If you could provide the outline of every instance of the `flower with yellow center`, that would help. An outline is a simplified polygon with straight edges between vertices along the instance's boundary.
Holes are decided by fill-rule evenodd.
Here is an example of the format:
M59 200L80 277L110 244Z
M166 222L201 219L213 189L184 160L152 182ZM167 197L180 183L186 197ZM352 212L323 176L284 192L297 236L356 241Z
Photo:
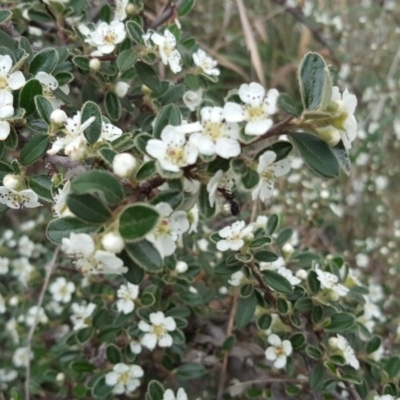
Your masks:
M146 235L146 239L155 245L161 256L162 257L166 257L171 255L175 252L176 246L176 242L184 232L188 231L190 225L186 212L181 210L173 211L172 207L167 203L161 202L156 205L156 208L161 217L160 221L153 231Z
M6 90L0 90L0 141L6 140L9 135L11 130L10 125L6 119L14 115L13 98L12 94Z
M29 208L36 208L42 205L38 202L38 196L33 190L29 189L18 191L14 189L2 186L0 188L0 203L6 205L10 208L17 209L22 207Z
M169 347L173 345L173 340L171 336L168 332L174 331L176 328L176 324L175 320L171 317L165 317L163 312L160 311L155 313L151 313L149 317L151 325L144 321L140 321L139 325L139 329L146 334L140 339L141 345L142 345L152 350L158 345L160 347Z
M161 133L160 139L151 139L147 142L146 149L147 153L158 161L158 162L163 170L173 172L179 172L181 168L195 163L199 152L193 142L186 140L185 133L189 133L193 128L192 124L178 126L167 125Z
M58 302L67 303L71 302L72 295L75 291L75 285L73 282L69 282L63 277L59 277L50 285L49 290L52 295L53 299L54 300Z
M9 55L0 55L0 90L6 90L10 91L19 89L24 85L26 81L24 76L21 71L11 72L13 61Z
M176 38L169 30L165 30L164 36L157 33L152 33L151 38L152 42L158 46L161 59L164 65L169 65L172 71L172 72L176 73L180 72L182 68L180 64L181 56L179 52L176 48Z
M198 149L200 154L208 156L212 156L216 154L223 158L229 158L238 156L241 152L241 148L238 141L239 137L239 125L236 123L229 123L224 121L223 109L219 107L204 107L201 111L201 124L198 123L199 132L191 135L190 140Z
M105 379L108 386L114 386L112 392L115 394L129 394L136 390L140 386L140 382L139 378L143 377L144 373L143 369L137 365L127 365L123 363L119 363L114 365L113 370L106 375Z
M224 116L227 122L246 122L245 129L245 134L253 136L259 136L264 134L270 129L273 124L273 120L271 119L271 115L275 114L278 110L276 105L279 94L276 89L270 89L265 95L265 88L258 83L253 82L249 84L242 84L238 92L239 97L244 104L242 105L231 102L226 103L224 107Z
M229 250L237 251L243 247L246 239L250 235L253 230L253 225L246 226L245 221L237 221L230 226L226 227L219 231L219 236L223 239L217 242L217 249L220 251L225 251Z
M290 341L286 340L281 340L278 335L272 334L268 337L268 341L272 346L268 347L265 353L266 359L270 361L274 361L273 366L278 369L285 367L287 361L287 357L291 355L292 351L292 346Z

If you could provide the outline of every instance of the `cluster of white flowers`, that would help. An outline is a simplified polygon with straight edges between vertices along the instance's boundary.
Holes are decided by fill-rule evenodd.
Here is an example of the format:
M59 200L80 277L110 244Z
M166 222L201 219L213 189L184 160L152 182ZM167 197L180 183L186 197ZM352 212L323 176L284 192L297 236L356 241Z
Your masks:
M6 140L10 133L11 130L10 123L6 120L14 115L14 109L13 105L14 101L12 91L21 89L25 84L26 81L24 76L21 71L13 71L13 61L9 55L0 55L0 141Z
M78 303L72 303L71 307L72 311L70 318L73 325L73 330L79 330L90 326L91 321L91 317L96 307L97 306L93 303L79 305Z
M329 340L329 345L335 352L335 354L341 355L345 360L346 363L356 369L359 369L360 365L358 360L355 355L354 349L351 347L346 338L339 334L335 337L331 337Z
M126 285L121 285L117 292L117 296L119 299L116 304L119 312L123 312L125 314L131 313L134 309L135 305L134 300L136 300L139 294L139 286L129 283L128 281Z
M339 298L347 295L349 291L347 287L339 283L339 278L335 275L331 273L324 271L320 269L316 269L317 277L321 285L321 288L325 290L329 295L331 300L337 301Z
M95 243L90 235L82 233L79 234L71 233L69 238L62 238L62 250L70 256L75 258L74 265L84 274L94 275L103 274L120 274L128 272L128 268L123 265L123 261L110 251L100 250L96 249Z

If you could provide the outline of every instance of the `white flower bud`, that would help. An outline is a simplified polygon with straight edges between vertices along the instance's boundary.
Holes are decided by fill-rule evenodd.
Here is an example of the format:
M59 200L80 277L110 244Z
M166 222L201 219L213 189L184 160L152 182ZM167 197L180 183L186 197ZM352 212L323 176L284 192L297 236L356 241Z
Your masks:
M113 160L113 170L116 175L123 178L127 177L131 175L136 165L136 160L131 154L127 153L121 153L117 155L116 155Z
M196 91L192 91L190 90L185 92L182 98L185 105L192 111L193 111L201 104L202 100L202 89L200 89Z
M225 286L221 286L218 290L219 294L222 295L226 295L228 292L228 288Z
M289 257L293 254L294 250L293 246L289 243L287 243L282 247L282 251L285 258L291 258Z
M61 110L58 109L53 111L50 116L50 120L54 123L59 124L63 124L68 118L65 112Z
M100 70L101 66L101 62L98 58L94 58L90 60L89 65L90 69L96 71Z
M328 127L318 129L318 136L328 144L328 145L333 146L337 145L341 139L341 135L339 131L340 130L338 130L332 126L326 126Z
M184 273L188 270L188 266L186 262L180 261L178 261L176 265L175 270L179 273Z
M13 296L8 300L8 304L13 307L17 306L19 304L19 300L18 296Z
M126 10L125 10L128 15L133 15L137 13L137 9L135 5L131 3L129 3L126 8Z
M56 376L56 381L59 383L61 383L65 381L65 374L63 373L58 373Z
M338 338L334 337L330 337L328 342L330 347L334 349L338 348Z
M198 293L198 291L195 287L191 286L190 285L189 290L190 292L196 294Z
M105 250L113 253L117 253L121 252L124 248L125 246L123 238L118 234L114 232L111 232L104 235L101 242L103 247Z
M299 279L303 280L307 279L307 271L303 269L299 269L296 273L295 276Z
M123 98L127 93L130 86L130 85L125 82L121 81L120 81L116 83L114 90L115 93L118 97Z
M19 187L22 182L22 177L14 174L8 174L4 176L3 181L3 186L8 187L6 188L15 189Z

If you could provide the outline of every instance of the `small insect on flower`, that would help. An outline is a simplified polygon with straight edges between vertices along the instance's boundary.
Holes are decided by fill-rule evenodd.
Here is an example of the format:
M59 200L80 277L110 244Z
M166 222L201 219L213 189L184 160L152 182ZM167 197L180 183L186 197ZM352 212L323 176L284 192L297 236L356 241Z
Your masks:
M241 207L237 201L235 199L236 195L236 191L232 192L225 188L218 188L217 191L222 195L225 200L226 204L228 204L230 208L229 207L230 213L234 216L235 216L239 215Z

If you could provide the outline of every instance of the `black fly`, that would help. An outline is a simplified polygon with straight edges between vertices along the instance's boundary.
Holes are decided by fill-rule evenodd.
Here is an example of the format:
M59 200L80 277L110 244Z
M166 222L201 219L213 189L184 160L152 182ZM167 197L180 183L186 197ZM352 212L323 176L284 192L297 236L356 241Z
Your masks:
M223 196L225 200L230 206L230 211L232 215L237 216L240 212L241 207L240 206L235 200L236 192L231 192L226 189L222 188L217 188L218 192Z

